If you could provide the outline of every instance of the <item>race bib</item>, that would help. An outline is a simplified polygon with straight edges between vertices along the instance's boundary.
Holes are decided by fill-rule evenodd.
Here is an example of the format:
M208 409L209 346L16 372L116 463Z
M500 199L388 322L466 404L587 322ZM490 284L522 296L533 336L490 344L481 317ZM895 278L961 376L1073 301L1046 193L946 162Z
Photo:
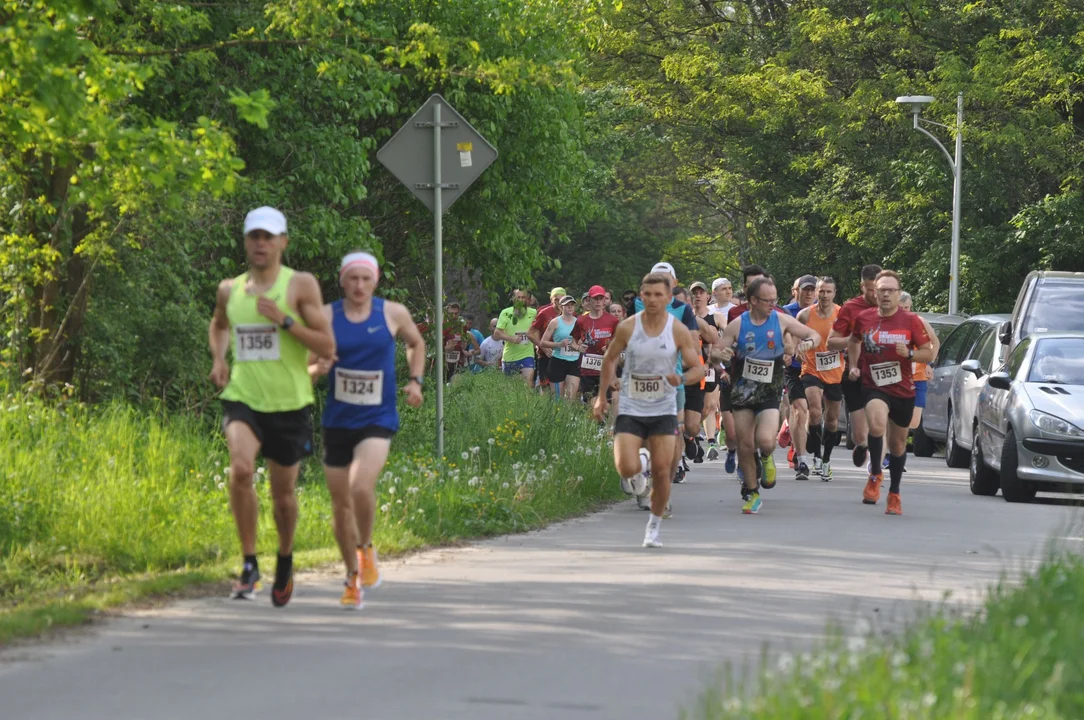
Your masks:
M769 383L773 380L775 362L771 360L763 360L751 358L746 358L744 361L743 377L748 380L759 383Z
M600 355L584 354L581 361L581 368L585 370L600 372L603 364L603 356Z
M267 361L278 361L280 357L280 350L278 328L273 325L240 325L235 327L235 361L240 362Z
M458 364L460 360L461 355L459 351L445 351L445 362L451 365Z
M873 381L877 387L883 387L889 385L896 384L902 381L902 376L899 362L883 362L869 365Z
M381 404L383 399L383 370L365 371L336 368L335 379L335 399L341 402L354 405L370 406Z
M715 381L715 371L714 367L709 365L705 371L705 382L711 383Z
M815 364L817 372L825 372L841 368L840 352L817 352L815 355Z
M518 344L524 344L529 342L528 336L527 332L516 332L515 334L516 340Z
M632 374L630 380L629 395L631 399L642 401L658 401L664 398L665 389L664 387L665 379L660 375L648 375Z

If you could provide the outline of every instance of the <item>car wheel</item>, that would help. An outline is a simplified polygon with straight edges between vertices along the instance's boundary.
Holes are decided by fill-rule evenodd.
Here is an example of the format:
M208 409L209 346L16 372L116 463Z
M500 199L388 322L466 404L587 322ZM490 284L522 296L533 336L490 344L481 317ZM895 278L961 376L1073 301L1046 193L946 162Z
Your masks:
M945 459L947 466L951 468L961 468L968 467L969 461L969 453L965 450L959 447L956 436L956 424L952 418L950 406L950 413L947 425L948 429L946 442Z
M981 446L976 436L969 463L969 479L971 492L976 495L983 496L992 496L996 495L1000 485L1000 479L997 473L993 469L986 465L982 457Z
M1006 501L1015 503L1020 502L1030 502L1035 498L1036 492L1035 486L1020 479L1018 475L1018 449L1014 430L1010 427L1005 437L1001 457L1000 480L1002 494Z
M925 432L921 422L919 427L914 430L912 447L914 455L918 457L928 458L933 456L936 448L934 442Z

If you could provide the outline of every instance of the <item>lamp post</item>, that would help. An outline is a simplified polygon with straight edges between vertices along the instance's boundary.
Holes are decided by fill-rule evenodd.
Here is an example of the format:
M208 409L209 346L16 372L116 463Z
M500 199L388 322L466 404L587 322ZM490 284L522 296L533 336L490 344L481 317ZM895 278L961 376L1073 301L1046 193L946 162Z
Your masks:
M955 130L955 158L951 155L937 137L923 127L919 122L951 130L951 127L920 117L924 106L933 102L935 98L931 96L903 96L896 98L896 102L902 105L909 105L913 118L913 128L930 138L943 152L952 170L954 179L953 192L951 257L950 262L949 314L957 314L959 301L960 220L961 205L963 93L957 95L957 114Z

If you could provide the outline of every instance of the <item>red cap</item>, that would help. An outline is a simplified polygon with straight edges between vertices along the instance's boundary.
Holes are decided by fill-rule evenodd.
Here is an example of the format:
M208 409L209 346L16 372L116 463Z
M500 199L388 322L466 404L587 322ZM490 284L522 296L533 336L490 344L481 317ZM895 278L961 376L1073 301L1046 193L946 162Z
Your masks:
M588 296L593 298L596 297L604 296L606 293L605 289L599 285L595 285L590 288L588 292Z

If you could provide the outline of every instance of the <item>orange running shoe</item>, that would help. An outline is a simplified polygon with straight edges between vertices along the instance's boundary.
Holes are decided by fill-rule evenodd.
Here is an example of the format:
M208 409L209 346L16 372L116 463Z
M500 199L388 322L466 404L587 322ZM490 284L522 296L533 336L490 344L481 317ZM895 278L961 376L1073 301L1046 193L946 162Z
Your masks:
M796 469L795 450L793 445L791 445L788 450L787 456L790 469Z
M863 504L876 505L880 497L880 488L883 481L883 474L870 475L863 492Z
M339 603L344 609L353 610L359 610L363 608L363 599L364 595L363 591L359 585L357 573L352 573L344 583L344 591Z
M784 420L780 429L777 435L777 442L780 448L786 447L791 444L791 434L788 421Z
M890 515L902 515L902 507L899 493L895 493L889 492L887 499L887 506L885 514Z
M367 548L357 548L358 566L360 568L361 584L362 589L374 589L378 587L382 584L382 579L377 564L377 559L375 551L371 543Z

